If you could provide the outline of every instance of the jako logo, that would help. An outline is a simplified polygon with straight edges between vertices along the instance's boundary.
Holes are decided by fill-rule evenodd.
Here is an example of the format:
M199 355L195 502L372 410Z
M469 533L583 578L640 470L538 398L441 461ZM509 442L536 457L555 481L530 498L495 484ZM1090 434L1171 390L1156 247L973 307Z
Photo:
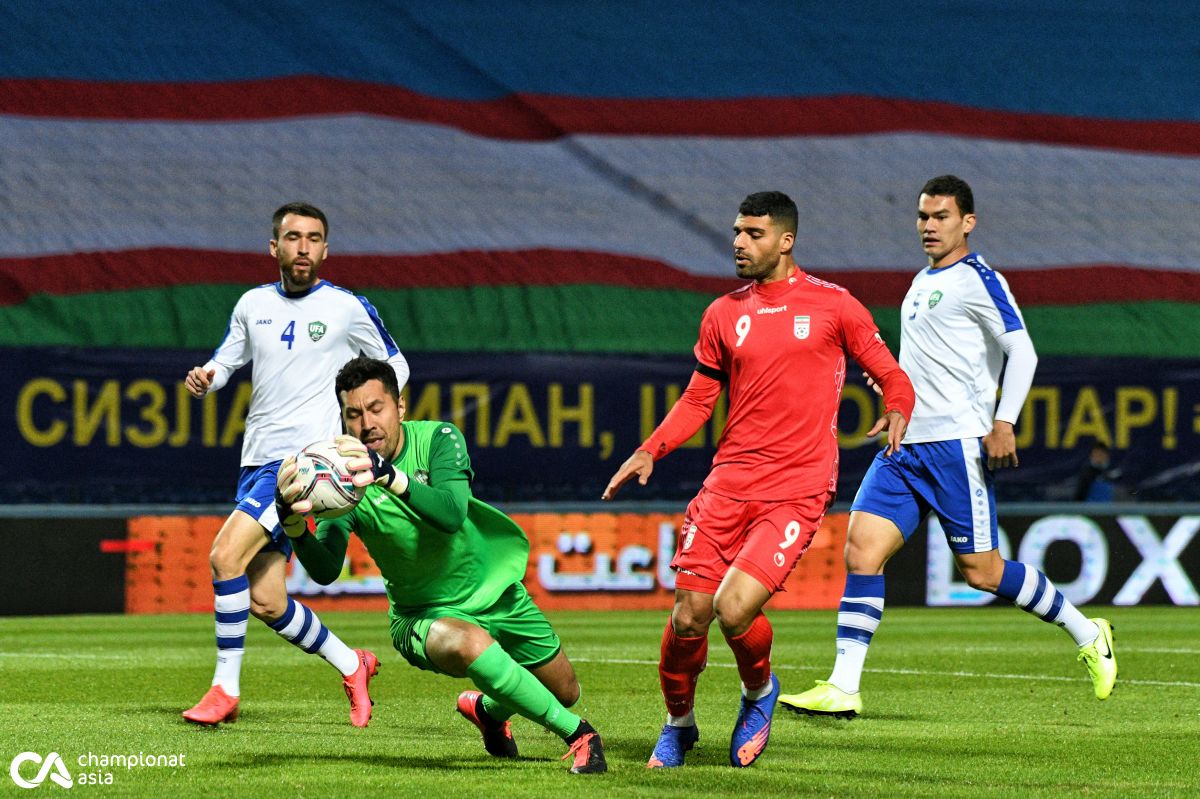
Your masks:
M25 789L37 788L47 776L61 787L69 789L73 787L74 783L60 755L56 752L49 753L44 761L38 753L32 752L24 752L17 755L12 761L10 767L10 776L16 785ZM31 782L21 776L20 767L26 762L40 763L43 765Z

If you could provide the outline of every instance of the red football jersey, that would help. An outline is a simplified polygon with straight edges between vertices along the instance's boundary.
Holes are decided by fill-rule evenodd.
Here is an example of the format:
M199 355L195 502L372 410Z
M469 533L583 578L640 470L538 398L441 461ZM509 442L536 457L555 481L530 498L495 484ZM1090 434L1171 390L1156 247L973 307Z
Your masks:
M740 500L788 500L836 490L838 462L837 417L848 352L884 390L885 407L910 417L915 400L912 384L884 343L868 310L843 288L798 271L787 279L766 284L752 283L715 300L704 313L695 350L698 370L678 403L642 447L659 459L688 438L709 418L723 382L729 386L729 408L727 422L705 484L712 491Z

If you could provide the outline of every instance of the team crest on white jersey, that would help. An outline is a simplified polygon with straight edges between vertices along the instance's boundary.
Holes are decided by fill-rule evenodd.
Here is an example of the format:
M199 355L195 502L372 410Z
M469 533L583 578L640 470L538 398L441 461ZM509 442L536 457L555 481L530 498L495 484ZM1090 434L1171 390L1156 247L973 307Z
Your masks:
M806 315L802 317L798 315L794 317L794 324L793 331L796 338L802 340L808 338L810 333L810 325L811 317Z
M319 321L309 323L308 327L308 331L310 338L313 342L318 342L325 334L327 330L326 324Z
M928 301L928 306L931 310L940 302L943 297L943 293L939 290L934 290L931 294Z

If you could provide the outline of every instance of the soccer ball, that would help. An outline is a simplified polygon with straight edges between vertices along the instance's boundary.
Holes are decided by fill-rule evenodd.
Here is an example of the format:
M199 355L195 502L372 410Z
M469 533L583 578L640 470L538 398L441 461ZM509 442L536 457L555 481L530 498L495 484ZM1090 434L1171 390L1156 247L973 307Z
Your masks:
M296 480L303 488L296 500L311 499L313 515L319 519L333 519L352 511L364 494L366 489L354 485L350 471L346 467L347 458L339 454L334 440L325 440L308 445L295 456L298 469Z

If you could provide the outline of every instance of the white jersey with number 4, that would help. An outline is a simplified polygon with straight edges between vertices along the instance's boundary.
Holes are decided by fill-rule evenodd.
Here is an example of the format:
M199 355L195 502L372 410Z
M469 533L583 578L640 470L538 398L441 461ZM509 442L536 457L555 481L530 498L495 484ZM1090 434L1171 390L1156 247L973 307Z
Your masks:
M999 380L1006 353L997 339L1004 334L1025 328L1024 320L1004 278L988 266L982 257L974 252L954 264L936 269L928 267L916 275L901 310L901 340L899 362L913 383L917 400L903 443L941 441L984 436L992 430Z
M233 310L226 336L204 368L215 370L211 391L223 387L236 369L252 361L252 388L241 455L241 466L257 466L284 458L310 443L341 433L340 408L334 389L336 373L347 361L360 354L390 362L397 373L398 384L403 388L409 373L408 365L371 304L366 299L322 280L314 288L288 295L278 283L259 286L244 293Z

